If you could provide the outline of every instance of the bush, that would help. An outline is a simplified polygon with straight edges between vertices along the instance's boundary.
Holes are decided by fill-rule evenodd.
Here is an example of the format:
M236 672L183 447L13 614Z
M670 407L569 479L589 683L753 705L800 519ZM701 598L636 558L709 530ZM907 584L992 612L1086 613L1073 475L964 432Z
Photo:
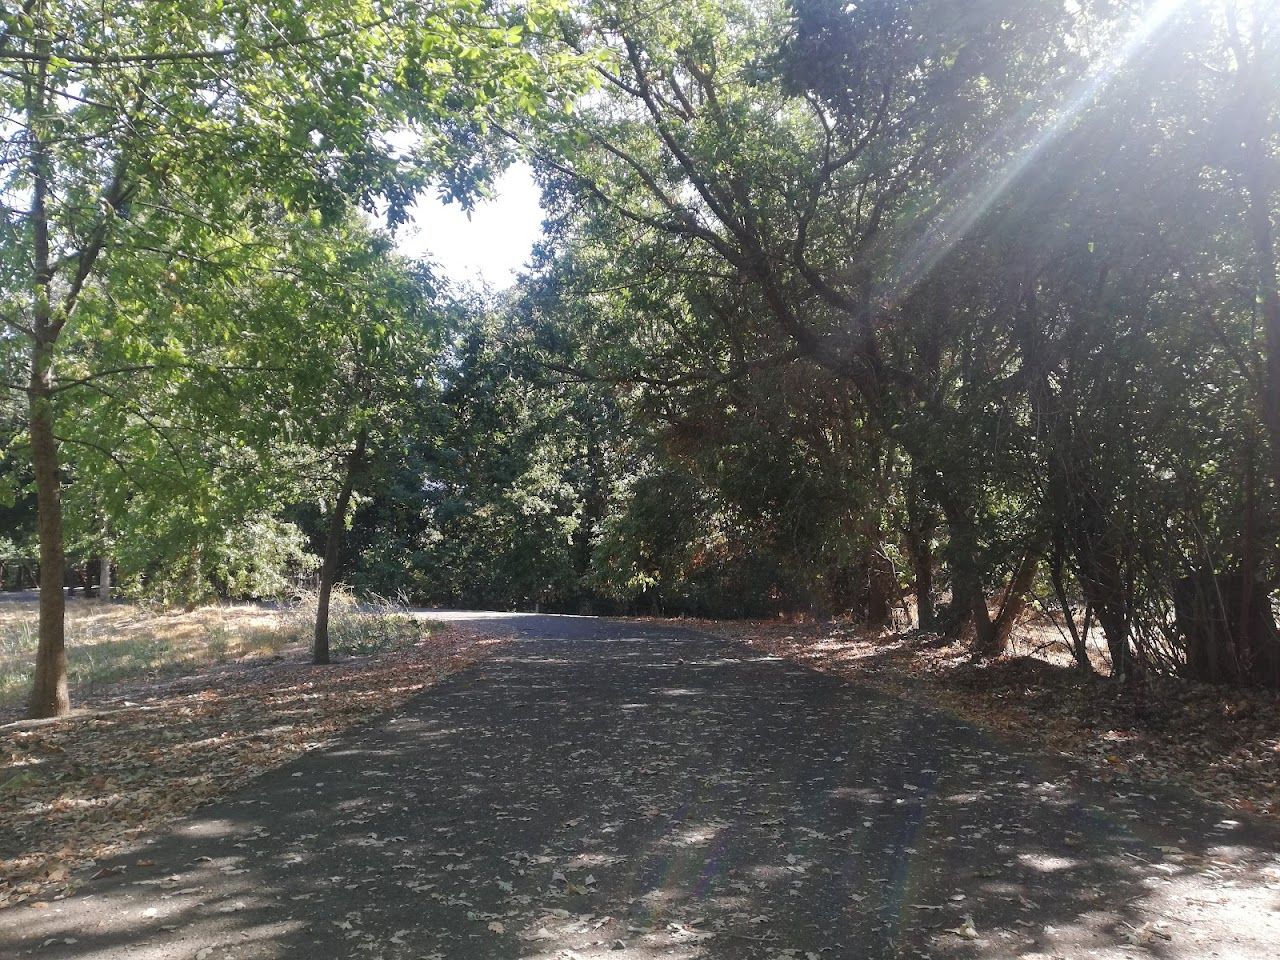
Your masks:
M261 599L286 597L295 591L297 580L315 570L319 559L307 552L306 536L296 525L260 515L228 529L210 531L191 529L171 530L169 536L126 538L117 547L117 558L123 575L121 585L125 594L136 599L156 601L166 606L185 606L189 609L212 600Z

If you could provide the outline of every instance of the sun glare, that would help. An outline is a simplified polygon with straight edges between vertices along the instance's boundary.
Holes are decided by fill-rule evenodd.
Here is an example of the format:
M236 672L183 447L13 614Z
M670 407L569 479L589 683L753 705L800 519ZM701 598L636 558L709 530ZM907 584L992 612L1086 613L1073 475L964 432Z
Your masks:
M890 277L884 302L891 306L900 303L925 279L1032 163L1041 157L1090 106L1105 89L1191 0L1157 0L1122 38L1096 60L1095 67L1073 83L1048 121L1037 128L1030 118L1035 108L1053 95L1045 89L1029 100L1029 106L985 141L982 147L941 184L940 197L959 197L935 214L901 260L899 269ZM1001 163L986 171L993 154L999 152L1002 144L1019 137L1023 144ZM977 180L974 187L965 186Z

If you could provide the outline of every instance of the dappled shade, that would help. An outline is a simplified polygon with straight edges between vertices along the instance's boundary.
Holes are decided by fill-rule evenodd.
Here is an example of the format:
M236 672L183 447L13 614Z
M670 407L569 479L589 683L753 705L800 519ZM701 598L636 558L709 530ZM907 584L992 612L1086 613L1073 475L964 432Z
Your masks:
M1277 865L1273 836L1176 797L1126 788L1103 793L1076 770L1021 753L945 715L897 701L729 643L637 625L544 617L473 620L524 632L524 639L377 724L284 768L112 863L77 895L42 909L0 913L0 941L18 956L45 943L40 956L96 959L130 945L130 956L283 957L296 955L473 958L590 956L715 958L1076 956L1129 957L1139 942L1168 957L1203 957L1206 943L1233 944L1232 957L1267 957L1276 931L1267 889L1234 885Z

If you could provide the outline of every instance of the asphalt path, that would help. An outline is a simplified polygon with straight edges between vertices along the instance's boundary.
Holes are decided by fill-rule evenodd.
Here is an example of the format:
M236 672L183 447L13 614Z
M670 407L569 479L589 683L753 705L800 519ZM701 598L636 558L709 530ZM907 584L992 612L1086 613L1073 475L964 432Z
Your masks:
M1092 772L1038 755L921 704L894 699L721 639L659 625L565 616L435 613L436 617L517 638L493 657L451 677L402 707L271 773L116 858L73 896L40 909L18 907L0 913L0 957L465 960L629 958L804 960L921 957L1275 957L1280 938L1280 869L1275 834L1174 792L1094 784Z

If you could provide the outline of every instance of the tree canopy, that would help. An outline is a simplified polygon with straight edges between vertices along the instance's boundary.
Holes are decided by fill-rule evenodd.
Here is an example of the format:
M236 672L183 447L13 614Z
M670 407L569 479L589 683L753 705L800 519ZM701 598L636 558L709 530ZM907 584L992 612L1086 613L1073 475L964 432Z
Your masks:
M1053 613L1086 671L1090 633L1103 637L1113 678L1167 672L1222 682L1280 685L1280 641L1272 595L1280 580L1280 307L1274 234L1280 181L1280 12L1265 0L883 0L707 0L665 5L629 0L167 4L25 2L0 18L1 249L0 256L0 465L9 499L0 550L40 562L42 650L33 713L67 709L61 616L66 562L106 556L127 590L178 601L287 592L301 575L320 578L315 659L325 662L327 594L337 581L419 602L582 611L752 616L814 611L938 633L998 656L1028 605ZM514 156L534 166L546 216L544 236L519 282L502 293L471 293L396 253L393 233L424 190L470 206Z

